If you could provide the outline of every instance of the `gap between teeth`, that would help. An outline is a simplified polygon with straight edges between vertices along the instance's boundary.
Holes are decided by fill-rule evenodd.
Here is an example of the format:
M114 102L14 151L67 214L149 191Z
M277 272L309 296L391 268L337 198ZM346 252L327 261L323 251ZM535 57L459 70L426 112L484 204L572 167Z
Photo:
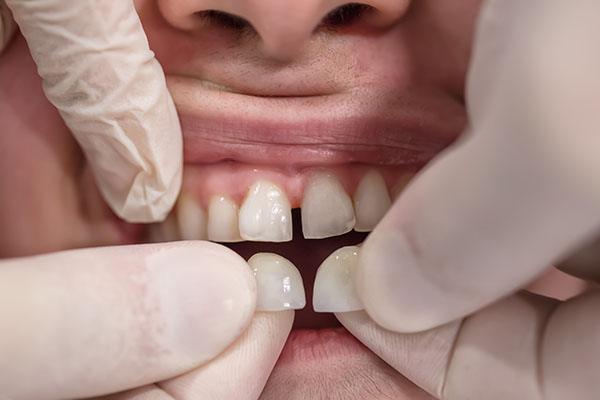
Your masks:
M210 199L207 212L202 208L197 200L190 193L182 192L175 210L177 224L179 229L179 239L190 240L209 240L219 242L235 242L244 240L278 242L292 241L292 229L291 206L284 190L275 183L265 180L257 180L250 188L240 207L230 198L221 194L215 194ZM340 235L354 229L361 232L371 231L383 217L391 206L392 202L384 179L377 170L371 169L362 176L352 200L333 173L323 172L317 173L310 177L305 187L301 205L302 232L305 238L317 239ZM393 191L395 195L400 192L412 175L406 175Z

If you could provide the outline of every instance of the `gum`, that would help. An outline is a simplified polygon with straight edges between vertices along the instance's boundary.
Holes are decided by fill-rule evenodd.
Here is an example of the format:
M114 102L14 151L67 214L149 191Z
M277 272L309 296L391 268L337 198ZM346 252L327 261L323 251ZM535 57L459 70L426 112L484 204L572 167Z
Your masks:
M250 186L258 180L267 180L276 184L282 188L287 196L292 208L297 208L301 206L304 189L311 177L318 173L327 172L333 174L340 182L349 196L353 196L362 177L369 169L375 169L381 173L386 183L391 196L396 190L396 186L405 183L408 177L417 172L418 166L386 167L361 164L350 164L322 167L316 166L297 168L286 168L271 166L245 164L233 161L223 161L218 163L198 165L186 165L184 169L183 190L195 197L202 208L207 209L211 196L216 195L228 197L241 206Z

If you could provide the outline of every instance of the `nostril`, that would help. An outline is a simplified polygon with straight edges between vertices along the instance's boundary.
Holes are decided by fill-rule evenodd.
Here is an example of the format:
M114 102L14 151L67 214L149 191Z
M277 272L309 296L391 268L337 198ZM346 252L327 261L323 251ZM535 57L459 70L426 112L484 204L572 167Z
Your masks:
M321 21L319 27L330 28L332 29L349 27L359 23L366 28L384 29L393 25L402 19L407 12L412 0L366 0L363 2L350 2L337 7L330 11Z
M226 12L215 10L204 10L196 13L199 18L209 23L214 24L220 27L237 30L252 29L253 28L250 22L243 18Z
M357 3L350 3L343 5L336 8L327 14L322 20L322 24L326 26L347 26L359 20L368 13L374 11L375 9L369 5Z

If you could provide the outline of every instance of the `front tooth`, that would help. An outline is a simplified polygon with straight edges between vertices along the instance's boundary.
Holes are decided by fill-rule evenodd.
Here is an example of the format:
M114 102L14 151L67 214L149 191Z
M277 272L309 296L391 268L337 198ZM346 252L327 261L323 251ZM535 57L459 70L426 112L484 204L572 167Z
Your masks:
M208 223L207 230L209 240L219 242L234 242L242 240L239 232L238 209L237 204L228 198L221 196L213 196L210 200L208 211Z
M356 292L353 276L357 261L359 252L359 248L355 246L348 246L339 249L332 253L320 266L317 271L313 291L313 307L316 312L347 312L351 311L362 310L363 306Z
M205 240L207 237L207 223L206 214L194 197L192 197L189 193L183 192L180 195L176 208L176 217L179 228L180 236L182 240Z
M292 227L291 206L284 192L276 185L270 182L264 181L258 181L251 187L247 196L239 212L239 231L242 238L246 240L280 242L292 240Z
M339 235L349 232L354 226L356 220L351 200L337 179L331 174L326 173L317 175L310 180L304 192L304 196L302 201L301 214L303 234L305 238L316 239Z
M259 311L280 311L288 309L300 309L304 308L306 303L304 287L300 273L294 265L286 259L276 254L270 253L258 253L249 258L248 263L254 271L257 284L257 302L256 309Z
M375 170L369 170L361 180L357 188L354 198L354 206L356 214L356 220L355 231L362 232L367 232L372 230L378 224L390 207L392 203L384 180L380 173Z

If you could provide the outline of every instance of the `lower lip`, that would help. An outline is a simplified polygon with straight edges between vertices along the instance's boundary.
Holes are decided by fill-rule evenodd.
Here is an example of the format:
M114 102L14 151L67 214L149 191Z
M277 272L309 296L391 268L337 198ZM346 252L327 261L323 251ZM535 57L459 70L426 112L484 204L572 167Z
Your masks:
M322 362L334 358L342 358L357 354L368 352L369 349L352 336L345 328L341 327L315 330L300 329L292 330L282 351L277 364L279 366L302 363Z

